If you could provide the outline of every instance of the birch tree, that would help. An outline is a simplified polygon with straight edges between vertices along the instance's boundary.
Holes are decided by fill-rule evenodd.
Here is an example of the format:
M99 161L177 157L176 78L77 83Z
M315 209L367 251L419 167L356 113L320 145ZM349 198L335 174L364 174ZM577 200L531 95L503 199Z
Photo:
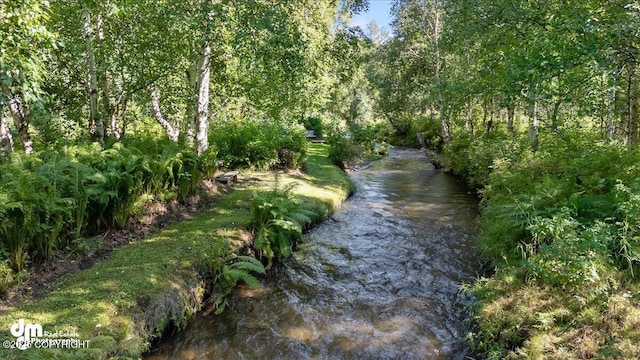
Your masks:
M87 90L89 101L89 131L92 135L94 141L102 143L104 138L104 122L98 107L98 82L97 69L94 45L94 23L93 18L90 12L87 8L82 8L83 22L83 35L85 43L85 51L87 62Z
M45 66L48 55L48 50L53 44L54 36L44 25L48 18L48 3L35 0L0 2L0 59L0 112L4 108L8 108L19 136L19 140L25 153L30 154L34 151L30 133L30 120L29 103L36 103L41 101L44 94L41 87L45 73ZM0 125L1 137L5 143L12 143L7 123L4 119Z
M0 155L7 155L13 151L13 138L10 130L3 114L3 110L0 106Z

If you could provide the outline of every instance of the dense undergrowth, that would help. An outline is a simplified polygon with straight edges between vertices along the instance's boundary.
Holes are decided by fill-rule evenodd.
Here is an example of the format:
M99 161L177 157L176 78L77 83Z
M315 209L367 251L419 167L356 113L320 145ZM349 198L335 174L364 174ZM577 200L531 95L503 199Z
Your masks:
M388 153L386 138L387 140L389 128L385 123L365 124L342 124L338 122L326 122L322 130L325 135L327 144L330 146L329 153L329 158L342 169L346 168L349 164L355 160L364 158L368 156L385 155Z
M84 239L114 228L123 229L130 219L139 214L148 202L176 200L181 202L194 193L204 178L212 178L217 169L217 159L225 160L225 166L263 168L294 168L299 166L307 146L302 127L264 121L228 122L212 133L212 144L206 152L198 157L189 145L170 142L163 135L153 136L151 132L129 135L120 142L107 142L104 146L97 144L65 144L28 156L16 151L0 165L0 294L21 280L30 266L43 263L57 255L67 256L82 252Z
M473 314L479 328L470 337L474 344L491 359L516 358L625 358L640 358L640 167L640 151L615 143L603 141L586 132L575 130L560 130L542 136L538 152L531 152L526 137L494 130L475 139L459 136L444 149L452 170L461 175L481 191L482 201L480 246L488 260L495 266L495 274L469 286L479 300Z
M287 168L298 168L301 164L307 148L307 142L305 136L305 128L297 124L250 119L243 121L235 121L225 122L213 125L209 137L210 141L217 147L219 159L224 161L227 166L248 168L269 169L276 167Z

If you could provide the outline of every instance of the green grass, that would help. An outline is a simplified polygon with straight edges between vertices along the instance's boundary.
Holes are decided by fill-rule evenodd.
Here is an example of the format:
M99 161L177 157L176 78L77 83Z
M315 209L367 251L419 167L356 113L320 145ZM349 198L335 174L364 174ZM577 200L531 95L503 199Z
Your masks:
M531 281L524 280L510 270L505 270L488 279L483 279L472 287L478 299L474 313L474 319L482 331L471 335L471 340L484 350L487 359L640 359L640 286L632 283L622 284L614 291L597 301L591 301L587 298L558 287L544 285ZM623 276L609 278L609 282L621 282Z
M295 196L309 205L316 214L314 221L319 221L338 208L353 190L353 185L343 173L329 162L327 146L316 143L310 147L306 161L306 174L299 174L254 172L241 174L241 178L256 178L261 180L238 185L234 191L217 199L213 207L190 220L172 225L140 242L121 247L113 252L109 258L88 269L63 278L54 285L54 289L46 298L28 302L18 307L5 310L0 313L0 339L15 340L8 329L21 317L28 322L41 324L45 331L71 331L78 334L78 339L90 341L88 349L70 350L0 350L3 358L19 359L28 358L50 358L97 359L114 357L121 358L137 358L148 349L152 337L160 335L169 324L184 325L187 319L201 308L207 287L202 268L216 253L216 246L222 241L229 241L234 251L238 251L252 240L249 231L251 202L254 192L265 192L292 182L299 183L292 192Z

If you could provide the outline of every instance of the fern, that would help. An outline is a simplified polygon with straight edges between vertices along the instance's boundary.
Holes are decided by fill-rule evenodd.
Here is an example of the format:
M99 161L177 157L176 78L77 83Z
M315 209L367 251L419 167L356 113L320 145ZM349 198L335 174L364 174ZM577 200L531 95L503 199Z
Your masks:
M223 240L218 243L212 258L209 262L208 267L208 272L213 281L214 291L213 299L216 306L216 314L222 313L228 304L227 298L231 291L240 282L244 282L250 287L254 288L259 287L260 281L251 273L265 274L265 268L261 262L253 257L236 255L230 251L229 241Z
M291 195L294 183L281 190L277 189L264 194L254 194L254 199L252 203L252 224L255 234L254 248L260 252L267 260L267 268L271 268L274 258L280 261L290 256L294 241L302 241L302 230L310 224L315 213L297 202Z

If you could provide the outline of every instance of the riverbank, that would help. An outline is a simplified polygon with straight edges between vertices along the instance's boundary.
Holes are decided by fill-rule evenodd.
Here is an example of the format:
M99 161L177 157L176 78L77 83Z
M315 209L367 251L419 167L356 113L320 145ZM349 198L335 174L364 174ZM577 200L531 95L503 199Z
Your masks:
M0 350L3 358L19 359L39 356L92 359L115 357L128 357L137 358L148 349L150 341L172 323L180 327L202 307L208 285L204 276L206 265L220 250L221 244L228 241L233 252L238 252L251 245L252 235L249 230L251 201L254 193L265 192L292 182L300 184L293 189L293 194L309 205L316 215L314 221L319 221L335 210L353 190L353 185L343 172L329 162L327 146L315 144L310 146L306 160L305 173L242 173L240 182L230 194L222 195L215 201L211 209L197 215L192 219L169 226L139 242L121 247L113 251L109 258L85 270L60 279L47 296L4 311L0 314L0 335L6 347L17 339L9 330L20 319L24 319L26 324L39 324L45 332L51 332L57 338L79 340L61 345L79 348L72 350L67 348L55 349Z
M445 149L452 170L464 178L482 194L478 246L495 271L490 277L482 278L468 287L478 300L472 311L476 329L468 338L487 359L576 359L597 358L640 359L640 283L637 275L640 269L640 200L638 186L640 152L617 143L605 142L584 133L566 131L566 139L544 138L536 152L531 151L526 134L503 133L496 130L475 139L456 138Z

